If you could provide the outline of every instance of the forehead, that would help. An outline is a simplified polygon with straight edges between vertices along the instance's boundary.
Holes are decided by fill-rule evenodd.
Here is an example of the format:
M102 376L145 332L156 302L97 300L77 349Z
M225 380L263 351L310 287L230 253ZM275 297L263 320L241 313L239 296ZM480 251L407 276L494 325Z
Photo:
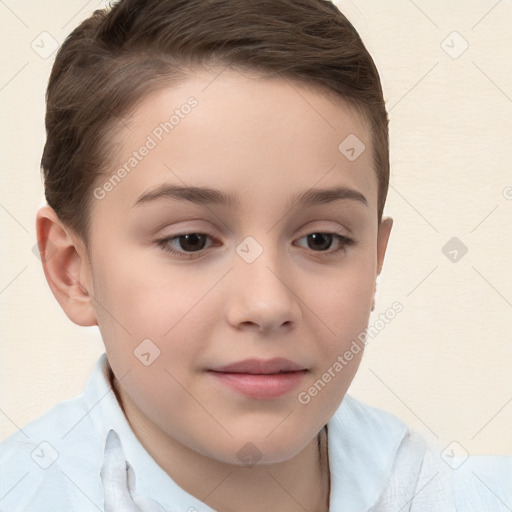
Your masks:
M371 136L364 119L341 98L334 93L282 78L265 78L236 71L221 70L197 72L180 85L162 88L149 94L127 115L119 132L115 135L117 146L110 169L97 183L101 186L123 168L122 178L109 188L108 201L102 201L102 209L108 204L131 208L142 194L163 183L211 187L236 195L238 208L264 200L267 204L273 201L289 204L289 198L306 189L343 185L360 191L367 198L370 210L376 213L377 181L373 166Z

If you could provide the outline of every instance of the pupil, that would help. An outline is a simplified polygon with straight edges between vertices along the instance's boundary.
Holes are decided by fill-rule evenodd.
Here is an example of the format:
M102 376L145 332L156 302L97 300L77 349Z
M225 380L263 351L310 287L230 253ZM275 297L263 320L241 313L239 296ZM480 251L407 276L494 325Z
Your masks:
M180 243L181 247L185 250L195 251L203 249L205 244L205 238L202 234L189 234L180 236ZM194 246L194 242L196 244L199 239L200 241L202 237L203 242L200 247ZM185 242L182 241L185 240Z
M330 247L332 240L332 235L330 234L315 233L308 235L308 241L319 242L324 242L320 244L320 250L323 249L327 249ZM314 242L313 244L313 249L314 247Z

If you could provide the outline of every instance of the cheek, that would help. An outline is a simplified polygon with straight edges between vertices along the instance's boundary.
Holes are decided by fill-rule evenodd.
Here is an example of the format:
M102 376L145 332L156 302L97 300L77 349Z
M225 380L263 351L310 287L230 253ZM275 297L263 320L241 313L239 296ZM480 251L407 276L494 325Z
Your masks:
M199 304L202 298L214 284L217 276L202 272L202 279L198 279L191 267L170 264L163 258L148 258L148 249L135 250L131 247L123 252L131 255L122 259L113 254L109 261L105 261L95 270L95 293L98 304L99 314L105 324L116 323L119 328L123 327L134 336L143 337L155 336L162 339L167 334Z
M340 269L331 272L322 278L311 281L307 289L308 302L312 310L318 313L319 318L324 321L334 339L341 340L356 335L358 331L365 328L367 324L375 288L375 263L370 256L363 254L353 255L353 261Z
M214 294L209 293L224 272L220 273L214 269L210 272L203 272L200 276L190 267L169 264L163 259L149 262L132 249L130 259L110 258L117 264L98 266L94 280L99 284L95 288L98 322L110 362L118 377L133 369L130 380L140 381L136 393L141 396L153 394L173 384L165 370L169 371L181 381L185 379L207 344L211 331L211 326L218 321L219 316L216 312L220 304L213 299ZM148 359L153 362L146 368L144 364ZM151 379L146 378L151 373Z
M317 280L308 289L308 302L315 315L311 317L318 329L315 334L317 341L316 349L319 357L319 364L308 384L316 386L305 400L314 396L317 407L334 411L355 375L364 351L363 336L368 323L375 286L374 262L371 256L360 255L353 263L333 274L330 280Z

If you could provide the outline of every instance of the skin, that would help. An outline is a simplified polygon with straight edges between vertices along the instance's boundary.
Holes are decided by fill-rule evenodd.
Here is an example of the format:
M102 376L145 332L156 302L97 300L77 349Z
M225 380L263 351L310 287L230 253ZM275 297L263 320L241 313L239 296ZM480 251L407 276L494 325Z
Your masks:
M171 112L193 95L199 104L102 200L91 197L92 229L87 247L46 205L37 213L37 231L42 253L50 241L59 251L42 264L50 287L69 318L78 325L99 325L126 416L138 438L159 465L182 487L218 511L325 511L329 492L319 462L317 435L339 406L357 370L363 349L305 406L296 397L319 379L367 326L375 291L375 280L381 270L393 219L377 220L377 178L373 168L371 138L367 125L340 98L282 79L265 79L232 71L199 71L185 83L151 93L130 114L115 140L121 145L111 167L113 174ZM279 398L267 400L249 398L217 382L206 369L250 358L285 357L309 369L299 387ZM133 206L142 193L162 183L213 187L237 195L240 206L199 205L183 200L162 199ZM349 187L365 195L368 205L350 198L302 209L286 206L292 195L311 189L337 186ZM185 233L209 233L204 250L194 253L182 238L166 242L175 250L194 254L191 260L168 253L157 240ZM366 150L354 161L349 161L337 147L352 132L366 144ZM149 367L142 364L132 353L145 338L160 348L160 355ZM264 251L253 263L247 263L235 250L248 235L254 238ZM253 467L244 467L236 453L250 441L262 456ZM345 248L333 237L324 246L307 236L313 233L339 233L355 241ZM112 174L107 174L97 183L101 186Z

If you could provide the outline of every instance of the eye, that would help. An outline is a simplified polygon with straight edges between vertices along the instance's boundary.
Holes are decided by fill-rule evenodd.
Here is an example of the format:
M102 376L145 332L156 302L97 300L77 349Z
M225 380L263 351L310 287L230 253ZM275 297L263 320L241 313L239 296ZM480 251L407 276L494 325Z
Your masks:
M211 236L207 233L184 233L161 239L156 242L163 250L177 256L185 258L192 258L196 257L194 253L199 253L205 249L206 241ZM175 249L176 245L181 246L180 250Z
M306 242L314 252L329 252L330 254L335 253L341 250L345 251L350 246L354 244L354 240L338 233L320 232L314 232L300 238L299 240L306 239ZM338 248L328 251L334 241L338 243Z
M206 247L206 243L209 238L213 238L209 233L184 233L163 238L155 242L164 251L182 258L189 259L199 257ZM346 251L347 248L355 243L354 240L338 233L320 232L314 232L299 238L299 241L305 239L307 243L314 252L333 254L339 251ZM338 247L333 250L329 250L333 244L333 242L337 242Z

